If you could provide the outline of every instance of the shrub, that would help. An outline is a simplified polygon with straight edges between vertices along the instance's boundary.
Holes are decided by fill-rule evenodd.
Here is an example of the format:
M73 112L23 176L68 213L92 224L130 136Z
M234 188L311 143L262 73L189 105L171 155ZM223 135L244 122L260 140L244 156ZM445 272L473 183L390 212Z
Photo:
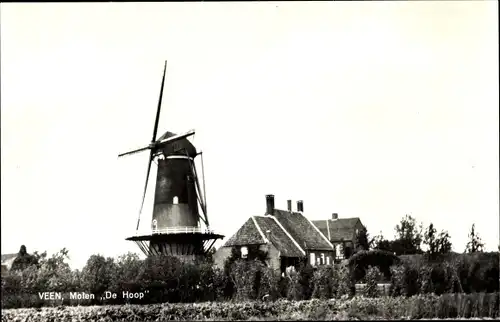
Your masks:
M406 263L404 264L391 266L391 294L394 296L412 296L418 293L420 289L420 284L418 280L419 274L418 270Z
M354 281L358 281L363 279L366 273L366 269L370 266L378 267L380 271L387 280L390 280L391 275L390 270L390 266L400 263L400 259L397 256L390 252L382 250L372 250L370 251L360 251L355 254L349 259L348 264L351 269L353 273L353 277Z
M351 275L351 273L348 266L346 265L341 264L338 266L337 275L338 283L337 287L336 298L340 298L344 296L350 296L354 295L355 291L355 285Z
M286 276L281 276L278 283L278 288L279 296L282 298L287 298L289 290L289 285L291 280L289 275L284 275Z
M381 274L378 268L376 267L369 267L366 273L365 277L366 285L364 291L363 289L363 294L368 297L376 297L380 296L380 293L378 289L378 282L379 282L381 278Z
M255 300L258 296L258 290L260 282L260 272L262 265L261 261L255 260L237 260L231 265L230 272L230 277L232 282L235 287L235 299L240 300Z
M110 290L117 292L121 290L130 290L130 289L136 281L137 278L144 263L144 261L140 260L138 255L133 253L129 253L119 256L116 261L114 267L114 271L112 275L110 286Z
M14 310L2 310L2 319L8 321L95 321L130 321L143 320L152 321L177 320L228 320L241 319L264 320L334 320L339 319L346 320L354 318L361 319L398 319L480 317L498 318L498 293L490 294L467 294L421 295L416 296L399 298L386 297L374 298L355 297L344 300L333 300L289 301L283 300L268 302L255 301L249 302L208 302L196 304L165 303L160 305L127 305L79 307L58 307L38 309Z
M224 270L214 267L212 268L213 280L213 287L212 291L214 294L214 299L217 301L221 301L229 298L231 297L227 297L225 292L228 284L230 283L229 277L225 274Z
M432 267L428 265L423 265L425 266L421 266L418 272L418 276L419 292L421 294L428 294L433 293L434 289L434 287L432 277L432 273L433 269Z
M311 298L313 289L313 283L314 269L310 264L306 263L301 263L296 273L291 274L288 286L288 294L287 298L295 300L307 300Z
M298 301L303 299L302 288L301 290L300 280L300 276L298 272L292 272L288 277L287 275L288 281L287 280L286 298L289 300L294 300Z
M88 260L85 266L82 270L81 277L82 286L87 292L92 293L96 296L96 302L98 302L97 300L105 291L109 290L112 282L113 274L116 272L114 260L113 258L106 258L101 255L92 255Z
M280 297L280 292L279 288L280 276L279 271L274 270L269 267L263 266L260 271L260 278L261 278L259 287L258 292L258 299L268 298L270 300L274 300Z
M430 276L432 288L431 289L432 292L438 295L445 293L461 292L460 282L455 269L450 263L446 262L436 264L430 265L429 264L431 273Z
M140 287L143 291L148 290L149 295L144 302L154 303L171 302L180 302L180 297L179 288L182 269L182 264L178 258L170 256L157 256L153 257L148 257L145 261L139 272L137 279L137 287ZM136 301L131 300L131 304Z
M312 282L313 286L312 298L324 299L328 299L334 297L335 293L335 286L334 284L335 280L334 267L330 266L320 266L313 274Z
M403 262L409 264L410 266L419 270L421 266L437 266L442 265L442 268L436 268L433 274L434 282L439 284L446 279L445 276L448 275L450 280L448 282L452 284L452 291L469 293L474 292L499 292L499 253L480 253L466 254L450 253L444 254L435 260L429 261L424 256L418 255L404 255L400 256ZM438 284L438 288L442 287Z

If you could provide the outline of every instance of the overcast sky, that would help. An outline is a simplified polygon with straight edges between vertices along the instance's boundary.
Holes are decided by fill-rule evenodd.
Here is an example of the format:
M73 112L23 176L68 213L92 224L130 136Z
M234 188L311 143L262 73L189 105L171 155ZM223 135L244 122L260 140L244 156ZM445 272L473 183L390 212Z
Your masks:
M275 194L277 208L286 208L286 199L304 199L305 214L311 219L329 218L334 211L341 217L360 217L372 236L381 232L392 239L395 226L406 213L450 232L455 251L463 251L473 222L489 250L496 250L499 240L499 179L498 22L496 1L423 2L187 3L1 4L1 253L17 252L21 244L26 244L28 252L69 248L74 267L81 267L92 253L114 256L139 249L125 238L134 234L145 176L148 153L117 159L117 155L150 142L165 58L169 61L159 132L197 129L193 142L204 154L208 212L212 227L229 238L250 216L265 213L265 194ZM142 217L147 227L151 223L152 190Z

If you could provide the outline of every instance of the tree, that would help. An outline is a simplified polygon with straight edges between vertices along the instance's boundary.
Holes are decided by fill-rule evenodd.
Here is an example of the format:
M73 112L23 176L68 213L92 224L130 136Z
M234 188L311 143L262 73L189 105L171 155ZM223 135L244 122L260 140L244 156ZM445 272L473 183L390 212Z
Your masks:
M466 249L465 251L469 253L482 252L483 252L484 244L481 239L479 235L475 230L475 224L473 224L469 233L468 237L469 241L467 242Z
M367 230L365 226L364 226L360 229L356 235L355 244L355 249L356 251L365 250L369 250L371 244L372 244L374 240L373 238L370 242Z
M383 233L381 231L380 234L374 237L372 242L374 250L375 249L393 252L392 249L392 242L384 238L385 237L381 234Z
M451 250L451 246L450 237L447 231L441 231L437 236L437 231L433 224L431 223L426 230L424 234L424 242L428 247L427 254L429 258L433 259L437 256L441 254L449 253Z
M406 215L401 219L400 224L396 225L395 230L395 239L393 243L393 250L397 255L406 254L416 254L421 253L422 233L422 223L418 227L415 219L411 215Z
M101 255L92 255L88 260L82 271L81 275L82 285L88 292L95 294L96 298L97 298L110 288L113 279L113 275L116 271L115 263L113 258L106 258Z
M427 252L430 254L435 254L436 252L436 246L437 246L435 241L437 236L436 235L437 231L434 227L433 223L431 223L427 229L424 234L424 244L426 244L429 248Z
M74 273L67 262L69 258L67 249L64 248L47 259L47 252L40 253L34 252L31 256L33 265L28 266L21 269L23 291L30 293L31 292L35 293L40 292L52 291L63 292L75 289Z
M443 254L451 252L452 246L451 240L450 242L451 237L447 231L441 231L437 239L438 249L439 254Z
M137 281L143 262L137 254L129 252L129 253L119 256L115 263L114 267L114 271L111 278L111 282L110 289L115 292L118 293L122 291L135 291L134 288L136 287Z
M22 245L17 255L12 264L11 269L13 271L22 271L28 267L32 265L37 265L38 263L38 258L34 256L27 253L26 246Z

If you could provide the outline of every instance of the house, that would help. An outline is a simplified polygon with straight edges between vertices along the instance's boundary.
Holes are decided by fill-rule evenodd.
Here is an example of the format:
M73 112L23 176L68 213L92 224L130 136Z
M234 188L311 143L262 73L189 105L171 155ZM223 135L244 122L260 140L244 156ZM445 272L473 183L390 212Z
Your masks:
M338 261L349 258L353 252L355 247L356 237L359 232L364 227L361 221L358 217L350 218L338 218L338 213L333 213L331 219L321 220L312 220L313 224L322 232L335 247L335 260Z
M223 267L225 261L230 255L233 248L238 248L243 258L247 256L249 249L257 249L267 252L268 256L267 265L275 269L280 269L283 273L287 267L296 265L301 262L308 260L311 265L329 265L333 263L334 255L334 248L328 239L303 213L303 201L297 201L297 211L292 211L292 201L288 199L288 210L276 209L274 205L274 195L266 195L266 211L264 215L250 217L233 236L228 239L223 246L218 249L214 255L214 262L219 267Z
M1 276L3 276L7 275L10 270L15 259L16 259L18 255L17 253L13 253L11 254L2 254L1 257Z

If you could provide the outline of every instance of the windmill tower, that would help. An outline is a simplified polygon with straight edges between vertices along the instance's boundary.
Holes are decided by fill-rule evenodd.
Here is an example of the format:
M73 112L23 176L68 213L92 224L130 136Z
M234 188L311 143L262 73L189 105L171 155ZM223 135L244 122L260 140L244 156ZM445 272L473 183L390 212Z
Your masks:
M195 134L194 130L178 135L168 131L157 139L157 131L161 108L167 63L166 60L164 69L152 139L148 146L118 155L121 157L149 150L150 154L145 185L136 230L136 235L125 239L135 242L146 256L162 255L170 255L179 257L183 259L196 259L202 257L210 250L217 239L221 239L225 236L213 233L209 225L205 196L205 182L203 170L203 156L187 138ZM152 162L157 164L158 168L156 182L153 212L151 222L151 229L143 233L139 233L139 225L146 194ZM197 156L201 156L203 186L202 190L194 161Z

